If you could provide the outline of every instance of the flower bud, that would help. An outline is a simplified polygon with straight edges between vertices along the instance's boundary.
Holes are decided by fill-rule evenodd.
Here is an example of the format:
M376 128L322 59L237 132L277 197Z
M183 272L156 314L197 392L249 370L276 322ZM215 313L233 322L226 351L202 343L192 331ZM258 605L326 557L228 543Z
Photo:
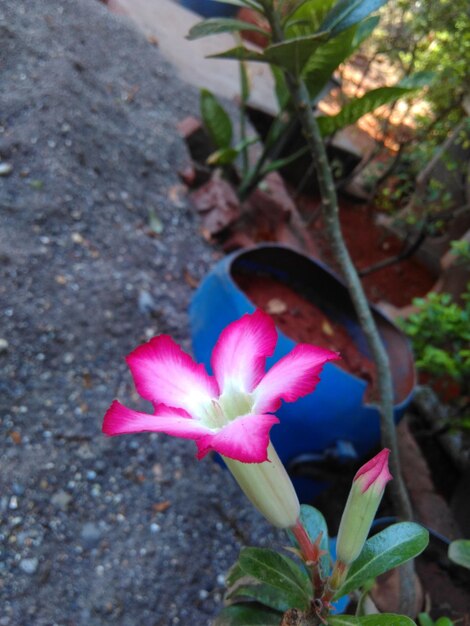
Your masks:
M300 505L292 483L272 444L268 445L268 461L261 463L243 463L239 461L224 457L224 461L245 494L262 515L273 525L278 528L290 528L296 525L300 512Z
M390 451L385 449L359 469L354 478L347 502L342 516L338 534L336 550L338 560L347 565L351 564L359 555L362 550L383 495L386 485L392 477L388 468L388 459Z

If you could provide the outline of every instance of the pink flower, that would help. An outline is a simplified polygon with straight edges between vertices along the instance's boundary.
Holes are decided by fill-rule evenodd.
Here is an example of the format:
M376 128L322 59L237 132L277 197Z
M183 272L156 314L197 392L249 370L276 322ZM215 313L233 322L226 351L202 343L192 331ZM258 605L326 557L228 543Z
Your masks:
M266 358L273 354L277 340L275 325L268 315L259 310L253 314L244 316L224 329L212 353L211 364L214 375L209 375L203 365L196 364L169 336L161 335L140 346L126 358L140 396L154 405L154 414L142 413L126 407L115 400L106 413L102 431L111 436L130 433L153 431L195 440L200 459L213 450L228 458L245 463L262 463L268 460L269 433L272 426L280 420L271 413L278 409L282 400L291 402L313 391L319 380L319 375L326 362L338 358L336 353L306 344L299 344L265 373Z

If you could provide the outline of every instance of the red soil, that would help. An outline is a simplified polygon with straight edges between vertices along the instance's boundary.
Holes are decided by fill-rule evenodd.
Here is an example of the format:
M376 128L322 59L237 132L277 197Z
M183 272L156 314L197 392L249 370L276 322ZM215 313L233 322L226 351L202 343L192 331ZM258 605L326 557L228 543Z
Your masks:
M403 244L398 238L376 223L376 211L371 207L350 202L342 197L340 201L340 218L344 236L354 263L359 270L366 268L380 261L397 255L402 249ZM432 273L414 258L410 258L365 276L362 280L368 298L373 302L386 301L398 308L409 305L413 298L424 296L433 286L436 280ZM311 233L319 249L321 258L331 266L336 267L327 242L321 218L319 217L311 224ZM302 215L307 216L315 211L319 204L318 200L303 197L298 201Z
M328 318L320 309L298 293L283 283L267 275L248 274L237 272L233 276L236 283L255 305L270 314L279 329L287 336L299 343L308 343L339 352L342 360L337 361L336 365L365 380L368 384L367 400L371 400L376 378L375 367L372 361L359 352L355 344L344 327Z

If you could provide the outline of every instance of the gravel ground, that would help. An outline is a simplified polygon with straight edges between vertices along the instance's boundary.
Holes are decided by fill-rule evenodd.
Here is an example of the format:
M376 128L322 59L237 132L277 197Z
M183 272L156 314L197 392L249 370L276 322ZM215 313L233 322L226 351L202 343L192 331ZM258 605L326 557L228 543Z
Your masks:
M197 110L197 93L177 80L158 52L124 21L112 15L96 0L0 0L0 431L0 607L0 626L32 626L208 624L220 605L224 573L244 543L263 545L277 539L244 499L229 475L209 460L197 463L193 443L155 435L105 439L101 432L102 415L115 395L139 408L123 356L153 333L169 332L189 350L187 307L192 291L183 276L201 277L215 257L197 234L197 225L184 199L177 197L177 169L186 162L185 148L175 129L176 121ZM152 237L148 227L150 210L158 216L163 233Z

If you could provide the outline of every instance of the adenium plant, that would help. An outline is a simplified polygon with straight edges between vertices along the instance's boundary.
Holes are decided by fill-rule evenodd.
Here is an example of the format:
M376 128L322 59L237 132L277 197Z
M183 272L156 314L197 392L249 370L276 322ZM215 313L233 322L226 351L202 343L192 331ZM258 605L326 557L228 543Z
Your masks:
M292 483L270 440L269 431L279 420L274 414L283 401L291 402L315 390L323 365L340 357L336 353L306 344L300 344L265 372L266 359L273 354L277 340L275 325L269 316L260 310L228 325L223 331L212 353L211 364L213 375L208 374L203 365L196 364L169 336L161 335L135 349L127 359L138 393L153 404L153 413L145 413L128 408L115 399L106 413L102 431L109 436L152 431L195 440L199 460L211 451L218 452L250 501L274 526L287 530L295 559L271 549L245 548L227 576L226 606L214 623L218 626L287 626L346 625L351 624L405 626L413 623L409 618L395 615L357 616L335 615L335 601L345 595L362 588L378 575L418 555L427 545L428 533L415 523L398 523L366 540L386 485L391 478L388 468L388 450L383 450L356 473L340 525L335 558L331 557L327 526L321 512L310 506L300 505Z

